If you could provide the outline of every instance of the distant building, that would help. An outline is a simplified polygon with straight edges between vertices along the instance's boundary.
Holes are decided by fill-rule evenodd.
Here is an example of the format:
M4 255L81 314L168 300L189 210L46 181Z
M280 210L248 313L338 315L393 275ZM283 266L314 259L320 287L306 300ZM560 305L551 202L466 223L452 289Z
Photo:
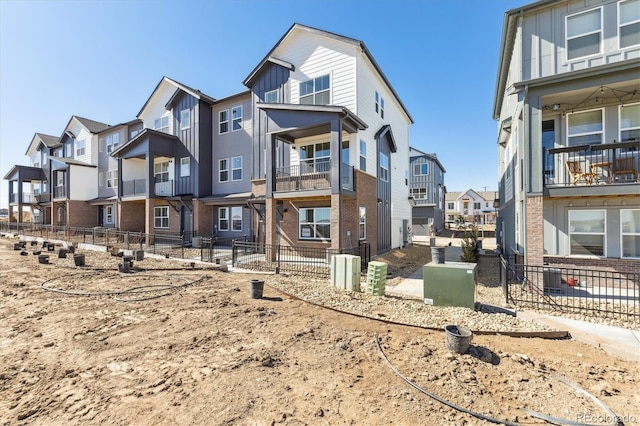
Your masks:
M447 193L445 197L446 205L446 221L449 225L455 222L461 217L466 222L472 222L478 224L494 224L496 221L496 210L493 204L497 193L493 191L475 191L469 188L466 192L453 192Z
M8 217L8 209L6 208L0 208L0 218L4 218Z
M410 172L409 181L410 195L414 203L412 210L413 234L424 236L429 235L431 231L437 231L444 228L445 214L445 196L444 175L446 171L434 153L428 154L410 147Z

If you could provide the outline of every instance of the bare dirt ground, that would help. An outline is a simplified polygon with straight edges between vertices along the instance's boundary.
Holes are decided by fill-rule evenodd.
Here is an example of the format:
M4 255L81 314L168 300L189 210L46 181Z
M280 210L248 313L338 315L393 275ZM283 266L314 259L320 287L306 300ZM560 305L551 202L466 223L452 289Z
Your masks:
M554 377L559 375L579 384L604 402L628 424L640 423L640 370L638 364L619 360L593 347L569 340L520 339L503 336L474 336L471 352L462 356L451 352L444 346L444 333L348 315L305 303L270 288L271 276L233 274L210 270L166 270L183 265L163 260L147 259L136 263L146 270L130 274L117 274L115 257L86 251L88 268L73 267L73 259L54 259L51 265L40 265L34 255L22 256L10 246L14 240L0 239L0 424L60 425L79 424L129 425L222 424L290 425L393 424L406 425L487 424L435 401L406 384L387 366L376 346L378 335L384 351L397 370L421 387L453 403L482 414L523 424L543 424L523 411L528 409L576 421L598 424L612 423L612 417L595 403ZM258 277L266 281L263 300L249 298L248 280ZM52 289L95 294L82 296L43 290L41 283ZM98 264L106 269L89 270Z

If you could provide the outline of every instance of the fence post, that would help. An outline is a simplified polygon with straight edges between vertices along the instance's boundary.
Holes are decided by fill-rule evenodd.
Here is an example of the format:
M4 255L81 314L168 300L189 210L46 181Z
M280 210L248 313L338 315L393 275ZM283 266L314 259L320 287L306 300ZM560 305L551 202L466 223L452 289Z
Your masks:
M236 262L237 250L236 240L233 240L232 243L232 267L235 267Z
M139 234L140 250L143 251L143 237L142 237L143 235L142 230Z
M280 248L281 246L282 245L278 244L276 246L277 256L277 260L276 258L277 265L275 271L276 274L279 274L280 270L280 264L281 252Z
M151 234L153 243L153 253L156 254L156 241L157 243L155 236L155 234Z
M126 241L126 247L128 251L130 248L129 241L130 243L130 234L128 230L125 235Z
M181 241L181 256L183 260L184 258L184 239L184 233L182 233L180 237Z
M509 303L507 280L507 262L509 261L505 260L501 255L499 258L500 265L499 266L500 276L500 280L503 291L503 292L505 299L505 303Z
M92 245L95 245L95 236L96 230L95 228L96 227L92 228Z

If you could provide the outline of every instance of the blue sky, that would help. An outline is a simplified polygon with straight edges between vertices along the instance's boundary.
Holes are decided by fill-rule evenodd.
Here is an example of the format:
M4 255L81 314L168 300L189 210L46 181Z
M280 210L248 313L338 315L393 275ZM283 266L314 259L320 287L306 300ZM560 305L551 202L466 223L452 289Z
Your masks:
M24 154L35 132L59 136L73 114L113 125L133 119L164 74L216 98L221 98L245 90L242 81L294 22L319 28L364 41L402 99L416 122L411 128L411 145L423 151L436 153L446 169L445 181L448 191L497 189L496 146L496 124L492 119L492 105L504 12L529 2L521 0L426 0L396 1L302 0L174 1L152 0L124 1L58 1L0 0L0 176L4 176L14 164L29 164ZM9 185L3 178L0 187L0 207L7 207Z

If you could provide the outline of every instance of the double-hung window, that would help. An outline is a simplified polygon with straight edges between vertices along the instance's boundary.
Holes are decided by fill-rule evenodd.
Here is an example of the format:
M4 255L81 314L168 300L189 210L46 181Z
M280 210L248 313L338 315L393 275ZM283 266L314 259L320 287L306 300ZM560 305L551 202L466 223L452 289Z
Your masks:
M303 82L299 83L299 104L322 105L328 105L330 102L330 78L328 74Z
M324 142L300 147L300 161L301 173L326 172L330 170L330 142Z
M218 210L218 229L222 231L230 231L242 232L242 218L243 208L239 206L235 207L220 207Z
M414 199L418 200L419 199L427 199L427 192L426 188L411 188L410 192Z
M320 208L299 208L299 239L324 240L330 240L331 234L330 229L331 207L324 207Z
M76 157L80 156L85 155L85 150L86 144L85 140L77 140L76 143Z
M359 239L362 240L366 239L366 207L360 205L359 210Z
M156 183L165 182L169 182L169 161L157 163L154 164L154 180Z
M414 176L427 175L428 175L428 163L424 163L420 164L414 164Z
M107 153L110 153L114 151L118 148L119 144L119 135L120 134L116 133L115 134L109 135L105 138L106 146Z
M154 207L154 228L169 228L169 206L160 206L158 207Z
M227 207L220 207L218 210L218 229L222 231L228 231L229 229L229 208Z
M447 209L450 210L454 210L455 208L455 206L453 202L448 202L447 205Z
M566 40L567 60L572 60L588 56L599 54L601 50L602 30L602 8L598 8L571 15L566 17Z
M359 155L360 161L360 170L362 171L366 171L366 165L367 147L366 143L364 140L360 140L359 145L360 151Z
M380 165L379 178L383 180L384 181L388 181L389 179L389 156L383 153L380 153Z
M231 230L239 232L242 231L242 216L243 208L238 206L239 207L232 207L230 208L231 212Z
M114 170L108 170L107 173L107 187L112 188L116 188L118 185L118 178L117 180L118 175L117 170L113 169Z
M620 106L619 109L620 122L619 126L620 132L620 136L619 140L622 142L627 141L640 140L640 103L635 104Z
M188 157L182 157L180 160L180 176L182 177L186 177L190 176L190 158Z
M180 112L180 129L183 130L190 128L190 111L189 109L185 109Z
M383 98L381 98L380 103L380 115L384 120L384 117L385 103Z
M621 237L621 257L626 258L640 258L640 209L623 209L620 211Z
M595 110L570 114L567 115L567 146L602 144L603 132L603 111L599 109Z
M228 132L229 130L229 110L221 110L223 111L219 111L218 115L219 127L219 134L223 134Z
M570 255L584 255L605 256L606 214L605 210L569 210L569 223Z
M109 206L105 206L105 223L108 224L113 224L113 206L111 205L107 205Z
M242 121L243 115L242 106L237 106L233 108L232 108L231 112L232 118L232 130L235 131L242 129Z
M237 156L239 157L234 157L231 159L232 173L232 179L233 181L237 181L242 180L242 156Z
M219 182L225 182L229 181L229 163L228 159L220 159L219 162Z
M154 129L160 132L169 133L170 133L169 128L169 116L163 116L158 119L154 120Z
M640 0L626 0L618 3L619 35L619 48L622 49L634 46L640 45Z
M480 210L481 206L481 203L479 202L474 202L474 210Z
M380 101L379 93L376 90L375 93L375 111L377 115L379 113Z
M279 102L279 98L278 91L277 89L265 92L264 98L264 102L267 103L277 103Z

